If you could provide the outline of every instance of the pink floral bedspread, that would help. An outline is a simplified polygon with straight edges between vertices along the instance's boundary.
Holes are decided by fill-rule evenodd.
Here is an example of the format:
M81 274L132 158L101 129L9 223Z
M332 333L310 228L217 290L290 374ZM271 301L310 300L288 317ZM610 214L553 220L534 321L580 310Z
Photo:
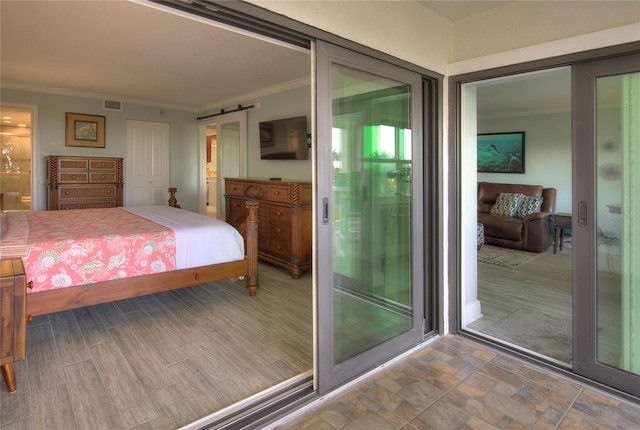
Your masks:
M9 226L12 227L11 216L15 218L14 223L16 230L9 229L13 235L3 238L2 257L22 257L27 278L33 281L33 288L29 293L155 273L174 270L176 263L176 251L175 236L172 230L119 208L104 209L86 209L63 211L29 212L9 213ZM26 222L21 221L21 216L26 218Z

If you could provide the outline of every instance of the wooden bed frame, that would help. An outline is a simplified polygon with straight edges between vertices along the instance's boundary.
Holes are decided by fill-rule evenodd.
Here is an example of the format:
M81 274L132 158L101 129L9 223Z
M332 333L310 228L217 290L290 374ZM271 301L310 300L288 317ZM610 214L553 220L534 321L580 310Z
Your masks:
M24 289L30 287L30 283L15 282L15 296L18 300L26 295L26 305L15 303L11 308L14 320L0 326L0 370L9 392L15 391L17 387L13 362L26 358L26 322L30 322L32 317L51 313L173 290L213 282L241 277L246 277L246 287L250 296L255 296L259 287L258 278L258 256L257 249L258 227L258 201L252 200L245 203L248 211L244 229L240 229L245 241L245 258L241 260L218 264L108 281L29 294L25 294ZM24 280L24 270L20 259L12 259L14 271L21 272ZM3 295L2 320L6 320L4 310L9 307L7 297ZM7 283L4 273L2 287Z

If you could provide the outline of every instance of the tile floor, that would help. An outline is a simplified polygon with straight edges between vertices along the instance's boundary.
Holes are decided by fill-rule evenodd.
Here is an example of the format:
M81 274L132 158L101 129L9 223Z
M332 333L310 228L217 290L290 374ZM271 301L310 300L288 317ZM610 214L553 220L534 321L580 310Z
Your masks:
M273 425L273 429L286 430L364 429L368 430L463 429L640 429L640 403L632 403L571 380L461 337L449 335L430 343L409 355L384 367L373 374L314 403Z

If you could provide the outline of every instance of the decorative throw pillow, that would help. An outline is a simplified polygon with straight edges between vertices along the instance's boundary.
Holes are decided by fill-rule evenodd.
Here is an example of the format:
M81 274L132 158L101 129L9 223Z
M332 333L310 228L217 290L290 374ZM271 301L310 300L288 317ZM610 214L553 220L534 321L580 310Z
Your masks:
M531 197L523 195L519 202L517 212L517 216L523 219L529 215L533 213L539 212L543 198Z
M519 202L523 194L519 193L500 193L497 198L495 203L491 209L490 213L496 215L508 217L514 217L517 211Z

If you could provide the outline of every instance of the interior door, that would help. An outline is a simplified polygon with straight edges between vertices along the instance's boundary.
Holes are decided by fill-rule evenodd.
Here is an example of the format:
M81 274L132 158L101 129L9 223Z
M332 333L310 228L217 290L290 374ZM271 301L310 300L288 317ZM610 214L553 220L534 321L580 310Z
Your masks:
M168 198L167 191L170 185L170 175L169 154L170 150L169 137L170 124L127 120L127 158L125 163L127 174L125 184L126 189L125 198L125 206L140 205L166 205Z
M640 53L576 65L573 70L574 118L573 136L574 156L574 206L573 210L574 252L574 333L574 371L588 377L640 397L640 216L640 114Z
M318 388L321 393L397 355L423 339L424 303L422 148L422 82L419 74L325 43L317 42L317 161L318 177L317 184L318 292Z
M224 194L225 187L224 178L242 178L246 177L247 151L246 110L223 115L217 116L217 134L218 138L217 147L217 186L218 188L216 205L218 218L224 220L226 216Z

